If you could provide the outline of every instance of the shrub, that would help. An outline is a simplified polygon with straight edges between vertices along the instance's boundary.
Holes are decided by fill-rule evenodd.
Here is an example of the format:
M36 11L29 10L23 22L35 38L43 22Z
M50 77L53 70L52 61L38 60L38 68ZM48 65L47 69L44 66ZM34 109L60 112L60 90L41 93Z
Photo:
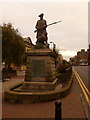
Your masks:
M7 69L3 68L2 73L15 73L16 71L17 70L13 70L12 67L10 67Z
M57 72L60 73L65 73L66 72L66 68L67 69L72 66L68 63L63 63L59 65L57 69Z

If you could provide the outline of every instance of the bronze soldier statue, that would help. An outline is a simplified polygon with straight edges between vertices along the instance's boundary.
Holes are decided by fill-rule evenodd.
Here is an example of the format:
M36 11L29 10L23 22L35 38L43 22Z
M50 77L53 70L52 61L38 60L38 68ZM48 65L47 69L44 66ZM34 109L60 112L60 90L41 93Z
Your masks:
M46 27L47 29L47 24L46 20L43 19L44 14L42 13L39 15L40 19L41 20L38 20L35 27L36 28L37 36L36 34L37 42L35 43L39 43L46 44L47 42L47 38L48 40L47 36Z

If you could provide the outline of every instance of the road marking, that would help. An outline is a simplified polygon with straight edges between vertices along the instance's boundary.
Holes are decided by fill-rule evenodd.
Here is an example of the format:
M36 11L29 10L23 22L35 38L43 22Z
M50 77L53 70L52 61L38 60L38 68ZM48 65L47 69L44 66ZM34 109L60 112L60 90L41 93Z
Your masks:
M90 93L83 82L78 74L74 68L73 67L73 71L78 81L81 88L83 92L87 102L90 107L90 100L88 96L89 95L90 95ZM87 94L88 92L88 95Z
M86 86L82 80L79 75L73 67L74 71L78 77L80 81L87 92L89 96L90 94L90 93Z

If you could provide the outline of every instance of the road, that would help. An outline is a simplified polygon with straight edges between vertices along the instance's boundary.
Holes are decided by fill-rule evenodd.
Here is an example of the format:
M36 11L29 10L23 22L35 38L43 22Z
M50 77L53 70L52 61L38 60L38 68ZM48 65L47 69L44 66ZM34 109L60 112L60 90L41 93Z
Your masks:
M88 73L90 69L90 66L76 66L74 67L75 69L78 73L81 78L88 89Z

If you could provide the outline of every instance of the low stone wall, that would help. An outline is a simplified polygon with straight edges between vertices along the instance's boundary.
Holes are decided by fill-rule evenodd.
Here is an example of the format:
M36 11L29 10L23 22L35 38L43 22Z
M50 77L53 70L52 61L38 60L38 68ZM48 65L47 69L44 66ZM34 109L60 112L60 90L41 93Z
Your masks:
M59 89L56 91L42 92L43 93L39 92L14 92L13 89L23 84L21 83L20 83L15 86L13 86L13 87L8 89L4 92L5 100L11 103L29 103L34 102L32 103L39 102L43 102L55 100L60 99L64 97L69 93L73 79L73 75L72 75L66 84L64 84L63 88Z

